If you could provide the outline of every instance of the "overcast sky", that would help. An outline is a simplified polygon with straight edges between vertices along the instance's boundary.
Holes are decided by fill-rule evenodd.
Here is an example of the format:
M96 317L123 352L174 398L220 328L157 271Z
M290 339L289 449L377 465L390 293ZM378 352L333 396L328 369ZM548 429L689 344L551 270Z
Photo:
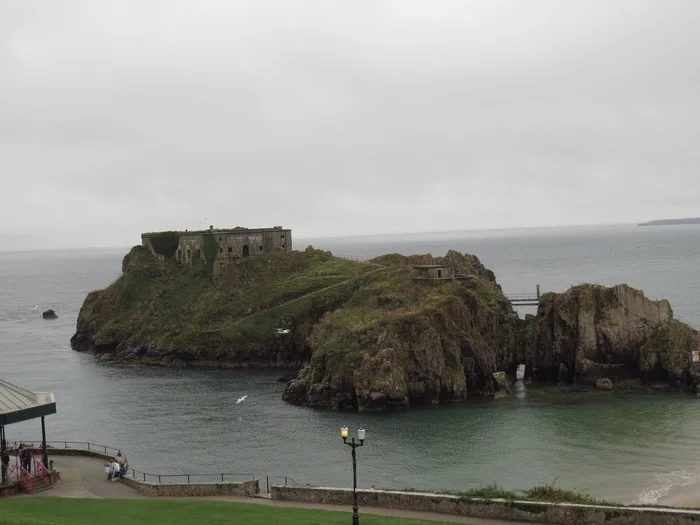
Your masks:
M290 1L58 1L0 0L0 238L4 249L138 244L140 231L208 227L285 225L298 237L534 226L633 222L668 217L700 216L700 30L700 2L693 0L620 0Z

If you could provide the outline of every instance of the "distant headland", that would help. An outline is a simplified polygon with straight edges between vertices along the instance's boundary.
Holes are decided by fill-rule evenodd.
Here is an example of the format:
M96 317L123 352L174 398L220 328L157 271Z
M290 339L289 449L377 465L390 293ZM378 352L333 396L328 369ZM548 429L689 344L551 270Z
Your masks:
M648 222L638 224L637 226L656 226L679 225L696 224L700 224L700 217L694 217L696 218L674 219L670 219L656 220Z

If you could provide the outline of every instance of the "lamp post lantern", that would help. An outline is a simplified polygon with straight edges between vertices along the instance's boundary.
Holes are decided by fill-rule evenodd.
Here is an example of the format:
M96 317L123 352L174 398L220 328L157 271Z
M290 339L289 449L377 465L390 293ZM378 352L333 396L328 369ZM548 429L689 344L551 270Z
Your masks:
M364 445L365 435L365 429L358 429L357 434L358 443L354 436L348 443L349 430L347 426L343 426L341 429L341 436L345 445L351 446L352 452L353 476L353 510L352 521L353 525L359 525L359 517L356 488L357 486L356 448Z

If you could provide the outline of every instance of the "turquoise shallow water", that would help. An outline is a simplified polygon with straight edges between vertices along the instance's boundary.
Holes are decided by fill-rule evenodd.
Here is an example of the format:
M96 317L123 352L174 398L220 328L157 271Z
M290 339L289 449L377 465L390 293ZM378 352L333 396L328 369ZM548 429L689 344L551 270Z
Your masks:
M125 249L20 253L0 253L0 377L35 390L49 389L57 393L58 413L47 420L49 439L89 440L125 448L132 465L150 472L251 472L258 477L287 475L299 482L346 486L352 481L348 447L343 447L337 432L341 425L367 428L367 444L359 453L359 482L361 486L437 489L463 489L495 482L511 489L552 482L610 499L651 502L674 487L700 480L700 401L684 394L625 395L621 393L564 391L516 384L517 396L502 401L472 399L465 404L385 414L336 413L291 406L280 401L282 386L275 381L285 370L176 370L153 367L119 366L70 350L69 341L83 297L92 289L103 287L117 276ZM368 256L391 252L440 254L449 248L476 253L494 271L507 292L529 291L538 281L545 290L562 290L577 282L627 283L642 288L652 297L669 297L679 317L700 328L698 305L700 254L700 227L639 228L618 226L614 227L430 234L365 238L296 240L297 249L310 244L342 254ZM38 422L8 426L9 439L39 436ZM51 307L59 313L58 321L43 322L40 310ZM249 395L243 403L234 403L241 395Z

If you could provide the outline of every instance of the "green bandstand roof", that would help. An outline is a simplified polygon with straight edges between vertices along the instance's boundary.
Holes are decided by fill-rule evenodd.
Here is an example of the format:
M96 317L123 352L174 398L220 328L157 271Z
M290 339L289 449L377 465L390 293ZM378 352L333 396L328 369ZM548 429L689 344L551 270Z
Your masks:
M53 393L43 392L32 392L19 387L0 379L0 426L3 426L56 413L56 405Z

